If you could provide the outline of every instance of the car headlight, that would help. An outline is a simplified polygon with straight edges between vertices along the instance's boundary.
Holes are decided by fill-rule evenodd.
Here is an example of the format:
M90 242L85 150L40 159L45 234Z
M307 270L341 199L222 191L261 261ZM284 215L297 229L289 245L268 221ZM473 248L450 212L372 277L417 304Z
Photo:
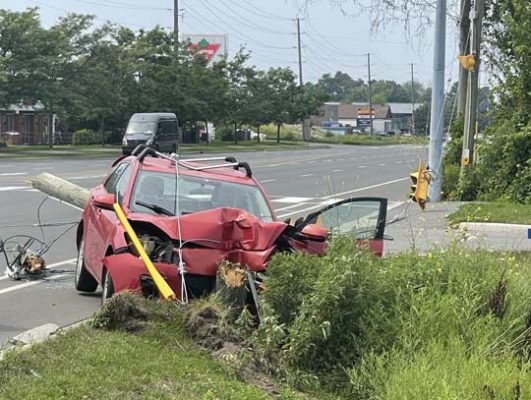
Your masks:
M122 141L122 145L125 146L127 146L128 142L126 138L124 137Z

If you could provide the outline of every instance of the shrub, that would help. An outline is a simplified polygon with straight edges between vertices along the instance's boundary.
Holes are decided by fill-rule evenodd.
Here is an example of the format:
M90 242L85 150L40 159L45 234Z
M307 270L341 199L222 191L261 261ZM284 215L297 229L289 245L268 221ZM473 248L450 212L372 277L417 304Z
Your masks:
M0 148L7 148L7 144L5 140L1 138L0 139Z
M346 398L362 399L369 398L390 399L465 398L481 400L493 392L505 399L513 390L521 390L523 399L531 392L531 366L527 357L531 350L531 318L530 305L531 288L527 283L531 277L531 259L508 254L473 251L458 247L428 252L425 256L408 253L381 260L366 252L356 250L355 244L345 238L332 242L326 256L320 258L304 254L275 256L268 268L268 278L264 295L263 322L255 336L256 347L262 348L262 353L278 363L290 381L307 385L323 385Z
M72 143L75 145L80 145L101 144L101 137L93 131L89 129L81 129L73 132Z

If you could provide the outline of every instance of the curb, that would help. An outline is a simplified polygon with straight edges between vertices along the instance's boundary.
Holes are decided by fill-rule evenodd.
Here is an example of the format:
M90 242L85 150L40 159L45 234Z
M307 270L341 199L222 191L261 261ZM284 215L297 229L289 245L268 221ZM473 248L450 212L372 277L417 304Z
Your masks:
M0 349L0 360L4 359L4 354L9 351L15 349L26 350L35 344L44 342L49 339L53 338L58 333L75 328L87 322L92 318L87 318L62 327L52 323L48 323L23 332L9 339L4 347Z
M523 235L527 236L529 230L531 229L531 225L516 224L494 223L479 223L467 222L463 222L458 225L459 229L464 229L468 231L485 232L509 232L520 233Z
M43 325L36 327L21 333L9 339L5 347L0 350L0 360L3 359L5 352L15 348L25 349L36 343L40 343L45 341L59 330L60 328L57 324L48 323Z

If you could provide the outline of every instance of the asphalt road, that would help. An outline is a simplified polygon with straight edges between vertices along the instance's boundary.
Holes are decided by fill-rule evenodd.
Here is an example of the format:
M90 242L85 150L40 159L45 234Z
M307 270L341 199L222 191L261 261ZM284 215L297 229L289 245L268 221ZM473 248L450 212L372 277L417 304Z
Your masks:
M14 235L29 235L48 243L57 238L45 256L48 267L53 271L47 278L15 282L5 277L5 260L0 258L0 348L11 337L21 332L46 323L52 323L62 326L87 318L100 306L100 292L88 295L75 292L73 272L77 252L75 244L75 223L80 219L80 210L52 199L31 188L30 179L42 172L49 172L86 188L90 188L100 183L109 170L113 160L108 158L37 158L39 159L0 160L0 238L5 240ZM426 148L417 146L332 146L328 148L292 151L276 151L234 154L239 161L249 161L256 177L265 186L279 219L304 215L338 199L362 196L379 196L388 198L391 208L397 206L406 199L409 188L408 174L416 168L420 157L426 158ZM40 228L32 225L59 222L66 225ZM14 237L7 244L26 241L24 237Z

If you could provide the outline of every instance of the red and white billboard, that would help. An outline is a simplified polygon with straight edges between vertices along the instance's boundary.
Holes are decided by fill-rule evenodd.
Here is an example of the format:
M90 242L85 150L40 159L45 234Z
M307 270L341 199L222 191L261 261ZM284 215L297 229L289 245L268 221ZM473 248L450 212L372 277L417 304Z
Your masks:
M228 48L227 43L228 42L227 35L223 34L185 34L183 36L185 41L189 42L189 47L199 54L205 55L208 61L218 62L227 57Z

